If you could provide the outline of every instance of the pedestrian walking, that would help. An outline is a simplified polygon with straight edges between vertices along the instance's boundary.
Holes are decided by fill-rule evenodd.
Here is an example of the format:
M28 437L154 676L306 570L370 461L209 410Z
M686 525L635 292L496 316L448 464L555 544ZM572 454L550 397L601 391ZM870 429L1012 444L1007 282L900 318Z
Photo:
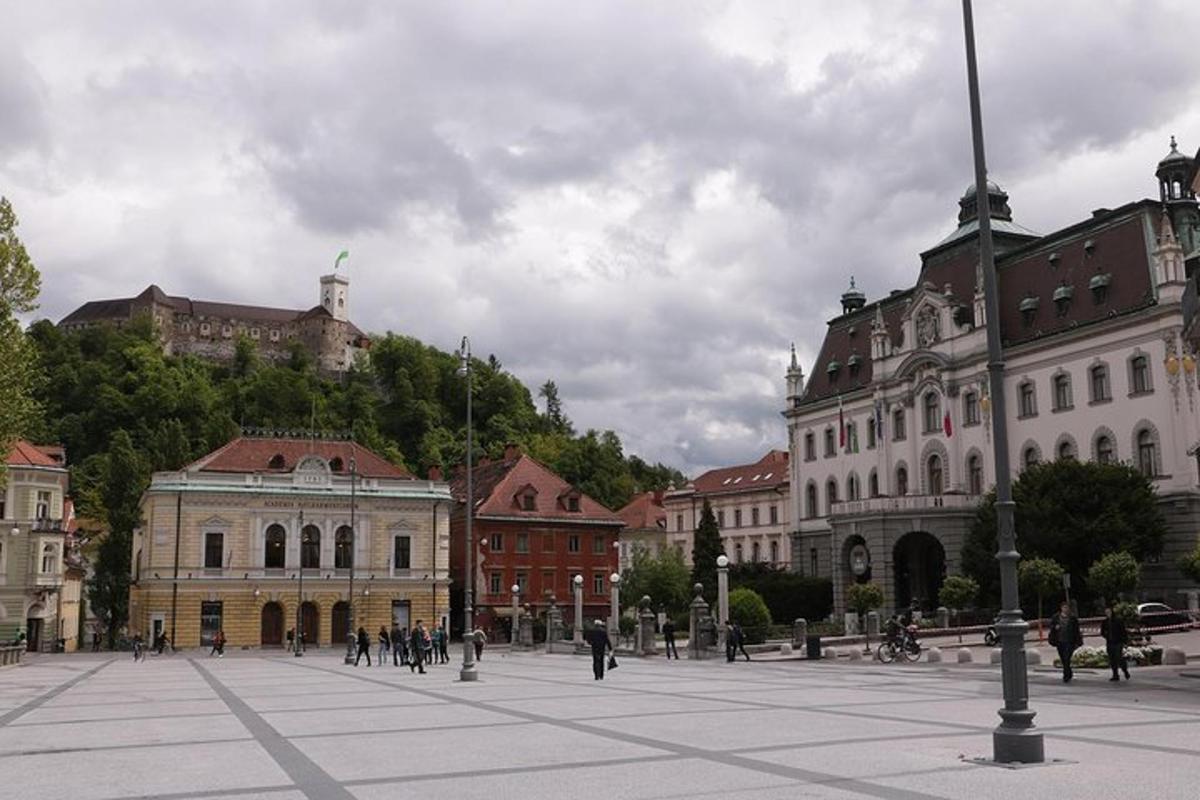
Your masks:
M386 658L388 653L391 648L391 643L390 634L385 626L381 626L378 635L379 648L378 655L378 665L382 667L386 665Z
M222 659L225 642L225 637L223 630L219 630L213 635L212 642L212 648L210 651L210 657L214 655Z
M142 654L143 643L141 633L134 635L132 643L133 651L133 658L135 663L143 659L143 652Z
M727 622L725 628L725 654L727 662L732 663L735 661L736 653L736 635L731 622Z
M591 649L594 680L603 680L605 669L605 655L613 650L612 645L602 621L596 619L593 629L585 634Z
M476 661L480 661L482 656L487 637L486 633L480 628L476 628L472 634L472 639L474 647Z
M417 620L416 625L412 628L410 636L410 672L417 671L421 674L425 674L423 659L424 644L426 636L422 620Z
M422 626L422 653L423 663L433 665L433 644L431 632Z
M443 625L438 624L437 630L440 634L438 641L438 652L441 663L449 663L448 650L448 633Z
M679 658L675 641L675 627L671 619L667 618L662 627L662 633L663 633L667 659L669 660L673 653L676 660L680 659Z
M737 651L741 652L747 662L751 660L749 655L745 649L745 634L740 624L735 622L733 627L735 646L736 649L731 660L736 660Z
M100 652L101 646L101 634L99 629L93 630L92 641L92 652L96 653Z
M1131 679L1124 653L1124 648L1128 638L1126 627L1123 620L1116 613L1114 604L1110 603L1105 609L1105 619L1101 622L1100 635L1105 639L1107 655L1112 673L1111 682L1119 682L1118 668L1122 671L1126 680Z
M371 667L370 642L369 637L364 627L360 626L357 631L356 640L356 655L354 665L358 667L361 657L365 655L367 660L367 666Z
M293 652L295 644L295 632L294 628L289 628L286 633L287 647L287 652Z
M1064 601L1061 605L1058 613L1052 618L1049 633L1049 643L1057 649L1062 666L1062 677L1064 683L1069 683L1073 678L1071 659L1075 650L1082 644L1082 636L1078 618L1072 611L1069 603Z
M400 656L403 651L402 633L398 626L393 624L390 634L390 640L392 644L392 658L393 666L399 666L400 662Z

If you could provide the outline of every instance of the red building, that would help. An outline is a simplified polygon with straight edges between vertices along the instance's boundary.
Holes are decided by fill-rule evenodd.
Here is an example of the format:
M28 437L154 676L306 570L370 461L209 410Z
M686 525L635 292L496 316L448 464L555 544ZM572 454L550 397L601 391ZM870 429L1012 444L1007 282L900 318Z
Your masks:
M553 594L564 611L564 621L574 623L574 603L571 582L576 574L583 576L585 618L606 618L609 612L609 577L618 568L618 537L624 523L617 515L514 446L508 446L503 461L482 461L473 470L475 509L473 525L475 618L477 626L496 632L507 631L511 619L512 585L521 585L520 602L538 614L544 613ZM464 585L466 470L451 478L451 490L457 502L451 518L452 630L462 630L462 590Z

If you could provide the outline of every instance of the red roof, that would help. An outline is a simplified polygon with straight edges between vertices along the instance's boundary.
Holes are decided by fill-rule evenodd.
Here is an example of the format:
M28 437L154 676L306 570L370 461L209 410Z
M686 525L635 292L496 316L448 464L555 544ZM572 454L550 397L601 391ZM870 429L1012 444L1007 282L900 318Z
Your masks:
M785 450L770 450L760 461L751 464L715 469L703 474L694 481L695 494L719 494L739 492L761 491L780 485L788 485L788 454Z
M349 441L240 437L185 467L190 471L245 473L290 473L302 458L309 455L316 455L328 461L336 474L349 475L351 457L355 458L357 473L360 477L377 478L414 479L410 473L360 445Z
M497 516L530 518L576 519L592 523L623 525L622 519L602 504L582 492L577 492L573 486L541 463L525 454L515 454L510 458L475 467L472 473L477 516ZM451 491L459 502L465 502L466 490L465 470L451 480ZM531 511L525 510L521 497L527 493L533 495L535 508ZM579 511L570 511L566 501L574 494L579 499Z
M666 515L662 501L662 492L650 491L637 495L625 506L616 513L624 521L627 528L631 530L660 529L666 529Z
M17 439L7 455L6 464L15 467L29 466L46 467L63 467L60 463L37 446L23 439Z

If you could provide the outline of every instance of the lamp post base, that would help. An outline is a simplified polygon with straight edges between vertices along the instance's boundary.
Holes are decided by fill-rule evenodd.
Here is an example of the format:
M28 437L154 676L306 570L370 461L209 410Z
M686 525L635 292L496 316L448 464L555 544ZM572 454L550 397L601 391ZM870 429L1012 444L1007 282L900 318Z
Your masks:
M473 682L478 680L478 672L474 665L461 667L459 678L461 682Z
M1036 764L1043 763L1045 759L1043 734L1034 728L1011 728L1001 725L993 731L993 760L997 763L1013 763Z

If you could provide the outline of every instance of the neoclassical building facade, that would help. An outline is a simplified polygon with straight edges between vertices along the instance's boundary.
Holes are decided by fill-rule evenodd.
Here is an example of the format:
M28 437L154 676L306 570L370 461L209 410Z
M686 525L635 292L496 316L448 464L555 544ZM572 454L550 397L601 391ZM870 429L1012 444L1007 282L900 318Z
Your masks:
M873 580L884 588L888 610L914 602L932 608L943 577L959 572L961 547L982 496L994 485L993 432L987 376L986 321L978 247L978 219L973 186L961 197L957 230L923 254L916 286L869 303L853 282L842 298L842 314L831 321L811 374L806 381L794 353L786 379L793 529L793 563L804 573L831 576L839 609L851 582ZM995 240L1010 455L1013 474L1039 460L1070 458L1130 462L1151 477L1171 529L1164 554L1143 570L1146 594L1176 603L1187 586L1174 561L1200 538L1200 479L1196 455L1200 432L1196 350L1184 334L1186 281L1200 261L1200 216L1190 178L1195 166L1172 142L1171 152L1158 166L1160 198L1095 211L1092 217L1048 235L1038 235L1014 222L1005 192L989 182L988 193Z
M241 437L177 472L156 473L142 500L143 527L133 536L130 628L150 640L161 631L175 631L176 647L208 646L217 630L223 630L231 647L283 647L287 630L302 629L309 647L344 643L348 625L350 581L353 570L355 623L374 633L382 625L440 622L448 612L450 491L446 483L419 480L354 442Z

